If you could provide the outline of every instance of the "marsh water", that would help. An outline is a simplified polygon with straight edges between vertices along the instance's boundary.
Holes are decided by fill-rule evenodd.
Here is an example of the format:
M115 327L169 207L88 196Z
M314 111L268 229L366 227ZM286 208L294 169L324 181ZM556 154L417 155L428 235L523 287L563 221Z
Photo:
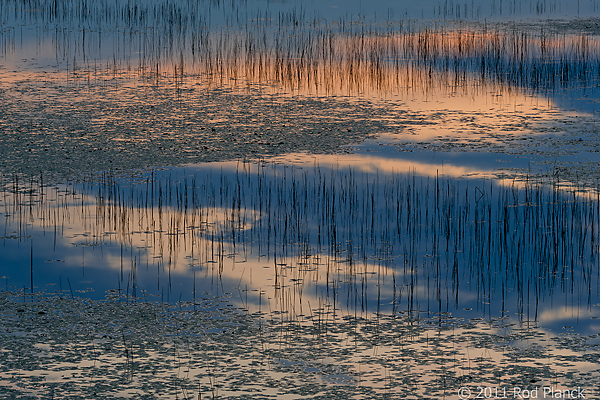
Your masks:
M501 398L594 398L599 395L600 217L598 110L600 75L600 3L593 1L428 1L322 2L29 0L0 2L0 361L0 398Z

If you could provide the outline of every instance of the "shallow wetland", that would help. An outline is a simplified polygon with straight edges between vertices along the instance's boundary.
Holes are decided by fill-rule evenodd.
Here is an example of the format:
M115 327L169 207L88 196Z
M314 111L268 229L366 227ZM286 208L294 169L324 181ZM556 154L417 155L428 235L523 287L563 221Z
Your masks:
M251 398L465 398L465 387L474 399L479 387L502 391L583 388L588 399L600 396L600 177L599 168L600 3L596 1L493 1L355 2L315 1L5 0L0 7L0 398L32 399L115 398L152 399Z

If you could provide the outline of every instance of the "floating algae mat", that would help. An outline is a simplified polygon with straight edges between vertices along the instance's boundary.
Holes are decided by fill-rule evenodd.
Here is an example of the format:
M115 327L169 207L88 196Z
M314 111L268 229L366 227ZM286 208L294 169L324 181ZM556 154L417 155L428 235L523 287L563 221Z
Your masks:
M588 399L598 395L597 335L585 336L569 333L557 336L536 328L521 327L505 318L472 321L454 318L444 313L374 315L368 318L340 315L325 306L295 321L263 313L251 313L231 307L227 298L209 297L172 305L113 297L106 301L93 301L68 297L4 292L1 296L3 325L0 338L3 347L1 384L3 395L13 398L194 398L207 397L266 398L371 398L375 397L430 398L451 397L459 387L473 387L487 384L509 390L543 387L562 389L582 386Z

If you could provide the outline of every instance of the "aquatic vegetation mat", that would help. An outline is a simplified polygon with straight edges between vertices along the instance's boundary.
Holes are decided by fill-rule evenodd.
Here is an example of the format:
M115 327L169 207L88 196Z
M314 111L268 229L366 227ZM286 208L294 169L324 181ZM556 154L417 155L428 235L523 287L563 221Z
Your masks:
M569 333L553 337L539 328L520 325L506 318L483 320L454 319L450 314L406 313L360 317L337 314L335 309L314 309L312 314L291 321L276 315L250 313L232 307L227 298L206 297L195 302L171 305L130 299L113 294L100 301L54 295L1 292L0 296L2 321L0 332L0 386L3 396L17 399L38 398L173 398L186 399L207 398L374 398L454 398L460 387L491 386L532 390L536 387L552 386L558 388L582 387L592 399L600 382L600 368L598 364L598 335L585 336Z

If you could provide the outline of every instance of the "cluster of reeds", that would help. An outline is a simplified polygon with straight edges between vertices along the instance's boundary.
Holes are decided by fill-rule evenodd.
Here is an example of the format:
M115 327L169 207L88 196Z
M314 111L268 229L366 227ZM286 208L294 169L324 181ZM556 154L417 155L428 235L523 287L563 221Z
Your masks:
M53 46L58 61L63 61L73 77L84 78L90 81L105 81L109 75L124 71L135 71L135 75L149 78L157 85L164 79L182 84L184 77L210 84L245 87L249 85L274 84L285 90L353 94L369 91L425 90L433 85L468 86L475 87L484 86L549 90L572 85L586 85L599 77L599 39L587 32L567 33L548 28L498 24L436 22L426 25L404 20L389 20L382 24L371 23L362 19L342 18L333 22L308 17L303 9L273 12L259 10L249 11L237 6L225 11L225 5L220 3L173 2L127 3L82 0L78 2L31 0L25 4L9 2L0 7L0 15L7 15L0 30L3 54L15 53L15 43L23 40L15 30L17 23L29 23L47 27L36 32L39 47Z
M169 287L172 270L196 276L224 279L223 272L239 261L246 262L256 276L267 275L278 296L278 307L289 312L304 298L316 296L338 308L362 311L384 308L393 311L428 309L445 312L460 305L461 294L476 296L483 311L489 313L514 307L534 319L538 303L559 293L568 294L568 303L585 304L597 296L600 205L598 192L566 187L556 180L547 182L517 181L504 185L481 181L472 182L414 174L368 174L356 170L300 169L241 163L234 172L212 170L188 175L161 172L126 181L104 173L88 182L49 188L38 178L2 177L3 230L23 239L39 228L54 234L54 241L63 238L65 225L80 224L89 245L120 248L121 277L136 286L136 265L168 275L161 284ZM239 275L240 289L246 292L246 302L262 301L262 292L250 299Z

